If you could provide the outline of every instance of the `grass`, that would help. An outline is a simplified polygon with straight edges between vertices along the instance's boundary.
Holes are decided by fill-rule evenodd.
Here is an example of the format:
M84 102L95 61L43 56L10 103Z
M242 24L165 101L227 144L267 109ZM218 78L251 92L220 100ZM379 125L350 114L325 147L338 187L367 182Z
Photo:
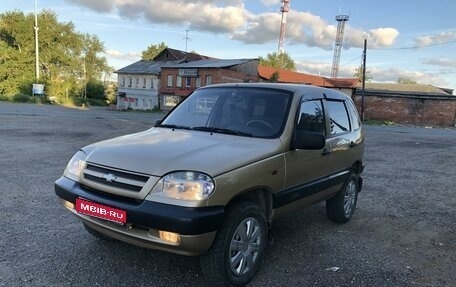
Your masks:
M395 126L398 124L393 121L387 120L366 120L362 123L368 125L373 125L390 126Z

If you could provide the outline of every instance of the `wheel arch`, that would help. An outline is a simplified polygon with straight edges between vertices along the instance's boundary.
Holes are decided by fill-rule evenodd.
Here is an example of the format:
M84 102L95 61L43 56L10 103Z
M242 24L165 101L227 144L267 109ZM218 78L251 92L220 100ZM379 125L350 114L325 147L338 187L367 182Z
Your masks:
M264 187L255 187L257 188L250 189L239 194L228 202L227 208L236 203L242 201L249 201L254 203L258 205L264 213L269 225L272 220L272 208L273 204L272 193L268 188Z

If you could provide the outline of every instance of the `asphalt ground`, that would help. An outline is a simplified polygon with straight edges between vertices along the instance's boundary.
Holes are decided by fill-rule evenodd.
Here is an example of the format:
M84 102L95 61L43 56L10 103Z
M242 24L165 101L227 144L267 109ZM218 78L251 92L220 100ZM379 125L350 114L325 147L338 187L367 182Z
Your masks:
M366 140L364 187L359 196L356 213L349 223L340 225L327 220L324 202L279 218L273 224L273 243L268 249L261 269L249 286L456 286L456 130L401 127L365 126ZM181 256L137 247L117 241L106 242L90 236L78 220L61 206L54 192L53 183L61 174L69 159L80 147L96 141L148 129L154 120L164 115L154 113L109 111L104 108L77 109L45 105L0 103L0 286L207 286L201 272L198 258Z

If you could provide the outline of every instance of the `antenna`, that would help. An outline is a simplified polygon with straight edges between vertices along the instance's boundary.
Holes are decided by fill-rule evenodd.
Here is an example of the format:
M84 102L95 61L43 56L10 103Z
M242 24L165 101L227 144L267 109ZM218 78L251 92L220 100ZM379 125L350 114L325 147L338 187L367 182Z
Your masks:
M332 62L331 78L337 78L338 76L339 67L341 51L343 40L344 30L345 24L349 19L349 15L338 14L335 18L338 23L337 29L336 40L334 49L333 64Z
M284 43L285 33L287 13L289 12L290 6L290 0L281 0L282 4L281 9L282 14L280 32L279 39L278 52L279 54L283 54L285 50L284 47Z

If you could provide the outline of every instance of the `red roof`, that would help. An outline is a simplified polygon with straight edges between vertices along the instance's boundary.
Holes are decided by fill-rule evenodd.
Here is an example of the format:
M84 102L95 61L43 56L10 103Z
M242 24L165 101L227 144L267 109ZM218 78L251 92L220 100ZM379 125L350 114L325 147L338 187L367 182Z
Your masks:
M279 78L278 82L285 83L290 83L303 84L323 87L334 88L355 88L359 80L356 78L328 78L315 75L308 74L302 73L286 70L278 70L279 74ZM267 80L270 79L274 72L278 71L274 68L263 66L258 66L258 73L260 77Z

